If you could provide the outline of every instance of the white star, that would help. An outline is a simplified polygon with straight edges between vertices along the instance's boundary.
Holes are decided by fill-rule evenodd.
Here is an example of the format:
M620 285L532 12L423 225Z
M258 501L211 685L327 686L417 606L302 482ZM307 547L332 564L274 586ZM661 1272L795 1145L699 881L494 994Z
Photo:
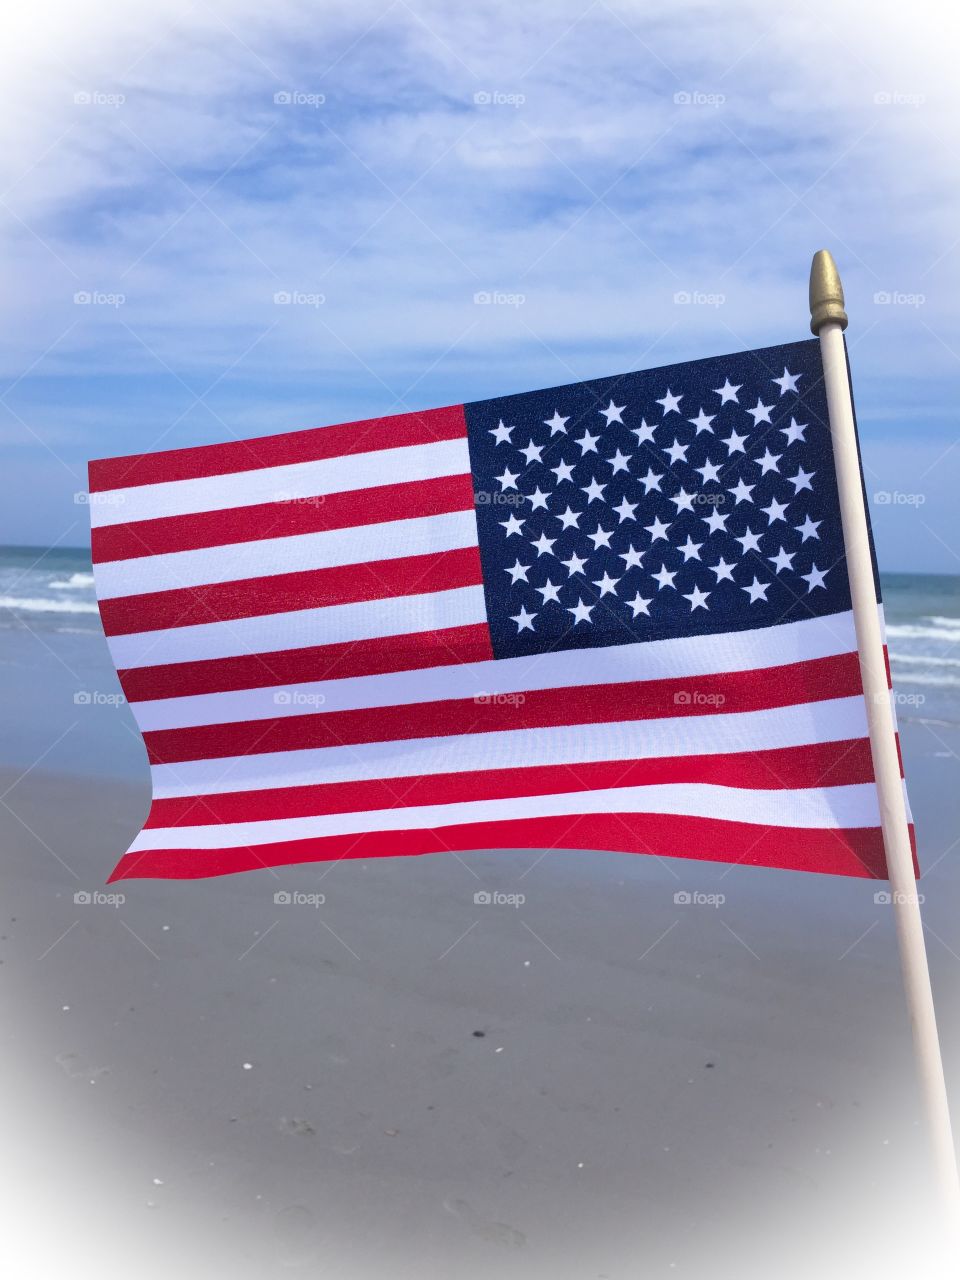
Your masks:
M543 447L535 445L532 440L526 446L518 451L525 456L528 465L534 462L542 462L542 451Z
M711 570L715 573L717 582L725 579L733 581L732 571L735 566L734 564L729 564L721 557L716 566L710 566Z
M557 517L561 522L562 528L578 527L579 518L581 513L574 512L568 505L566 511Z
M706 603L710 592L703 592L699 587L694 586L693 592L688 594L683 592L685 598L691 602L691 612L697 608L702 608L707 611L709 607Z
M489 430L494 435L497 443L511 443L511 437L510 439L512 429L504 425L502 418L497 427Z
M811 574L799 575L808 582L808 593L819 587L820 588L827 589L824 581L826 574L830 570L818 570L815 564L811 564Z
M679 461L685 461L687 451L689 446L681 445L678 439L675 439L672 445L668 447L665 451L670 458L671 464L675 464Z
M645 530L651 534L651 544L660 539L667 540L667 531L669 527L669 522L662 522L659 518L655 516L653 522L650 526L645 526Z
M796 553L788 553L782 546L776 556L766 558L776 567L778 573L792 569L792 562Z
M615 594L615 588L620 579L614 579L610 578L609 574L605 571L602 579L594 582L594 585L600 588L600 595L601 597L607 594Z
M638 504L632 504L627 501L625 496L620 505L611 508L618 514L620 522L630 519L631 520L635 519L634 513Z
M801 526L795 526L796 530L802 534L802 542L805 542L808 538L819 539L817 531L822 521L814 522L808 514Z
M759 552L759 539L761 535L753 532L748 527L743 536L736 536L736 540L742 544L742 554L746 554L749 551L755 551Z
M625 455L618 449L614 457L608 460L612 464L613 470L612 474L616 474L620 471L629 473L629 466L628 468L629 456Z
M750 495L755 485L746 485L742 477L735 487L726 491L730 494L735 497L736 503L747 502L751 502Z
M585 622L590 622L590 614L594 606L588 605L581 599L576 606L567 610L574 615L574 625L582 621Z
M531 540L531 545L537 549L538 555L552 554L552 548L556 539L548 539L543 532L538 540Z
M779 378L770 379L780 386L780 394L781 396L787 392L797 392L797 381L803 374L790 374L785 365L783 376Z
M696 418L687 420L692 425L696 426L697 430L696 434L703 432L712 432L713 429L711 425L714 416L707 416L702 408Z
M737 393L741 388L742 384L734 386L730 383L728 378L725 378L725 382L722 388L715 389L715 393L721 397L721 406L730 401L738 404Z
M681 510L692 511L697 494L688 492L682 489L669 501L672 501L676 507L678 514Z
M516 584L519 580L527 581L526 576L529 570L530 566L525 566L520 564L519 559L512 568L506 568L506 572L511 575L511 580L512 584Z
M544 425L551 427L551 435L559 433L564 433L566 421L569 421L569 417L561 417L558 410L556 408L553 417L548 420L544 420Z
M678 545L677 549L684 554L684 562L694 559L700 559L699 553L703 544L694 544L689 534L685 545Z
M528 499L532 505L533 510L541 509L548 510L547 503L547 495L542 492L538 486L534 493L527 495Z
M581 448L582 456L591 451L596 452L596 446L599 436L592 436L589 431L585 430L584 435L575 441Z
M785 520L785 512L789 503L780 503L775 499L771 499L770 505L761 509L767 514L769 523L772 524L777 521Z
M683 396L676 396L668 389L664 398L656 401L663 406L663 416L666 417L669 413L674 412L679 413L679 403Z
M721 515L718 508L714 506L710 513L705 519L705 521L711 533L726 531L726 521L729 517L725 515Z
M511 473L506 467L504 473L496 478L500 483L503 490L510 488L517 489L516 483L519 473Z
M588 501L602 501L603 490L607 487L606 484L599 484L594 478L588 486L580 490L587 495Z
M787 444L798 441L804 442L804 434L808 424L797 424L795 418L791 417L790 423L788 427L780 429L787 438Z
M586 535L593 541L594 547L594 551L603 546L609 549L609 541L613 531L604 531L598 522L597 529L593 532Z
M722 443L727 444L728 452L731 455L738 452L745 452L744 443L747 439L746 435L741 435L732 429L730 436L722 439Z
M637 618L642 613L649 616L649 607L652 602L652 598L648 599L643 598L638 592L633 600L624 602L633 610L633 619Z
M561 562L567 567L569 575L577 574L581 574L587 561L579 557L574 553L572 553L570 559Z
M637 437L638 445L648 442L653 442L654 432L655 428L647 424L644 419L641 419L640 427L631 429Z
M524 605L522 605L519 615L513 615L511 619L517 623L518 627L518 633L526 629L533 631L533 620L537 615L534 613L528 613Z
M616 406L611 397L607 409L600 409L599 413L605 417L607 426L609 426L614 422L618 422L622 424L622 413L626 406Z
M674 588L674 581L677 571L669 571L664 564L659 572L651 575L654 580L658 581L661 590L666 587Z
M633 567L640 567L643 553L631 545L628 549L627 553L623 554L619 557L625 561L625 569L628 570Z
M811 481L816 472L806 473L802 467L798 467L798 471L796 476L786 478L794 485L795 491L795 495L804 489L813 491Z
M549 578L542 587L535 588L536 591L541 594L543 598L542 603L545 604L550 601L559 603L559 585L554 585Z
M746 410L754 419L753 426L756 427L761 422L771 423L770 415L773 405L763 405L759 397L755 408Z
M761 466L761 475L765 475L771 470L776 473L778 472L777 463L783 455L772 455L767 448L763 457L754 460Z
M648 468L646 476L638 478L639 483L643 484L645 493L649 493L653 489L659 490L660 485L660 481L663 477L662 473L658 474L653 472L652 468Z
M518 518L515 514L510 514L506 521L500 521L501 526L505 528L507 537L515 534L520 535L522 532L522 527L523 521Z
M761 600L766 602L766 593L770 585L769 583L762 583L754 576L753 584L740 588L749 594L751 603Z
M551 468L552 473L556 475L558 484L564 481L572 481L572 475L573 465L561 461L556 468Z
M705 459L704 467L694 468L701 474L703 483L711 481L719 483L719 472L720 468L719 464L712 464L709 459Z

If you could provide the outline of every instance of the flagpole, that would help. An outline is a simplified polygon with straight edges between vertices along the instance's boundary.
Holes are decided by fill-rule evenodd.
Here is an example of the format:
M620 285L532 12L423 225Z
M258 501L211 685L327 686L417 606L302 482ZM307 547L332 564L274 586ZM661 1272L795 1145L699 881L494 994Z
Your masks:
M835 262L828 250L819 250L813 258L810 276L811 330L819 337L839 494L846 557L887 865L906 997L910 1015L923 1104L937 1172L938 1189L952 1230L960 1223L960 1185L925 945L880 619L878 610L843 330L848 324L842 287Z

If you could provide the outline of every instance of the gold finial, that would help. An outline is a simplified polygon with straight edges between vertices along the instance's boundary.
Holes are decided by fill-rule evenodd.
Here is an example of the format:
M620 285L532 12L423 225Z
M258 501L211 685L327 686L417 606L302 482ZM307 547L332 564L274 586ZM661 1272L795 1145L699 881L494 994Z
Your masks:
M816 336L824 323L831 321L838 322L842 330L847 327L848 318L844 308L844 294L836 264L830 252L823 249L816 252L812 260L809 285L809 300L811 316L811 330Z

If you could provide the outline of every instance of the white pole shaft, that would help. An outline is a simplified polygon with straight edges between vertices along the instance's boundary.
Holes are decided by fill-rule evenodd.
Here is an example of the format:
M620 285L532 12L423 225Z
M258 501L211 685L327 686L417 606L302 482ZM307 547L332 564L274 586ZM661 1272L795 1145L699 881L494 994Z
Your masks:
M921 917L893 717L873 574L845 348L840 322L828 321L820 326L819 334L841 510L846 557L884 841L902 971L917 1060L921 1094L936 1165L939 1191L951 1225L960 1222L960 1186Z

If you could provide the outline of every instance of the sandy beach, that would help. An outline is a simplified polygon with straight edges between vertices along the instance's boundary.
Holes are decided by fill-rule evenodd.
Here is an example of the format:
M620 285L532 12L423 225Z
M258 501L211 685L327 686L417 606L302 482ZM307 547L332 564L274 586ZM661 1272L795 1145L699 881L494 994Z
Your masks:
M881 1275L917 1243L886 1229L906 1209L921 1245L928 1240L929 1191L890 908L874 900L883 883L607 854L506 852L320 865L191 883L103 881L148 807L146 785L6 769L0 792L7 863L1 949L14 1040L7 1096L17 1098L6 1165L28 1172L11 1184L15 1226L4 1247L46 1276L68 1261L73 1274L289 1276L686 1276ZM904 746L920 828L930 952L949 1076L960 1080L958 869L951 852L960 800L951 782L958 731L944 723L905 723ZM63 1209L61 1237L34 1228L54 1196Z

